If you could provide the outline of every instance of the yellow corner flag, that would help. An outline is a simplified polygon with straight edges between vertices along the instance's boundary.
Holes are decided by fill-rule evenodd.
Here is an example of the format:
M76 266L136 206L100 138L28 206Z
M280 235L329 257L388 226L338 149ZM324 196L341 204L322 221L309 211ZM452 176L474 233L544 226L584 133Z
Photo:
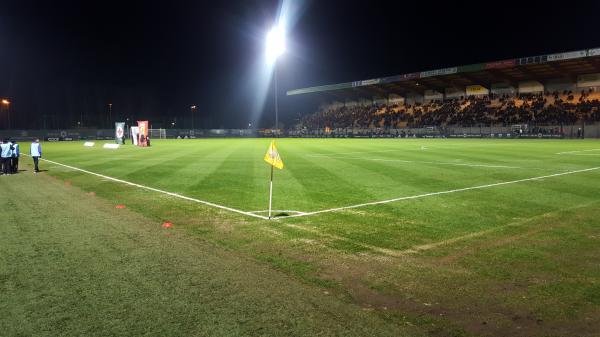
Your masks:
M268 149L264 157L264 160L271 165L279 169L283 169L284 165L284 164L277 150L274 139L270 144Z

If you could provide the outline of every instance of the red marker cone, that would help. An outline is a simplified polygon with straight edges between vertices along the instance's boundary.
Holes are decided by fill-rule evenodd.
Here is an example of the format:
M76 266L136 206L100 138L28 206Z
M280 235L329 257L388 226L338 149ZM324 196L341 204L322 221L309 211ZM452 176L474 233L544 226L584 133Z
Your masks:
M116 208L119 209L124 209L125 207L125 205L121 204L116 205Z
M170 228L172 227L172 223L168 222L164 222L166 223L163 223L162 227L165 228Z

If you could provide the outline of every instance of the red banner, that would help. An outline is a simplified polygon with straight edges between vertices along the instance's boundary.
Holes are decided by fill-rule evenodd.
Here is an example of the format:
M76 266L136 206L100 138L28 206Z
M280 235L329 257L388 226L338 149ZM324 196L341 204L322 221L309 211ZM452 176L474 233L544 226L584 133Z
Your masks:
M138 146L140 146L144 147L148 146L148 135L149 131L148 130L148 126L149 122L147 121L138 121L139 134L138 135Z
M485 65L485 69L494 69L511 68L515 66L516 64L516 60L514 59L511 59L507 60L499 61L487 63Z

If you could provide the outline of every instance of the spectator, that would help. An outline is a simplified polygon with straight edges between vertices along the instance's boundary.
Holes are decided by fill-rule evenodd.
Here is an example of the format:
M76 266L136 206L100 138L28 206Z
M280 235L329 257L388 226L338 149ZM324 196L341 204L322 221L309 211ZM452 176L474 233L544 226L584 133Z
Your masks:
M12 147L7 138L0 145L0 161L2 169L2 175L7 175L11 173L11 163L12 151Z
M34 172L37 173L39 172L39 160L42 156L42 147L40 143L39 144L39 139L35 139L35 141L31 143L30 150L30 154L33 160L34 164Z
M20 154L19 145L16 141L17 140L13 140L12 143L13 148L11 162L11 170L13 174L18 173L18 166Z

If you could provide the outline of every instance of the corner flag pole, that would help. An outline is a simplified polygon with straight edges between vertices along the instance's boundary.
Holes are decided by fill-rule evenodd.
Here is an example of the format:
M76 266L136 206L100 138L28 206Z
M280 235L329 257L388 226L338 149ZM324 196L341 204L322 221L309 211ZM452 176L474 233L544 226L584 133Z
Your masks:
M269 196L269 207L268 218L271 219L272 215L272 200L273 182L273 174L274 168L273 170L273 165L271 165L270 181Z
M264 159L271 167L270 177L269 196L269 200L268 219L272 219L272 203L273 185L274 167L279 169L283 169L284 164L277 150L274 139L272 140L267 152L264 157Z

